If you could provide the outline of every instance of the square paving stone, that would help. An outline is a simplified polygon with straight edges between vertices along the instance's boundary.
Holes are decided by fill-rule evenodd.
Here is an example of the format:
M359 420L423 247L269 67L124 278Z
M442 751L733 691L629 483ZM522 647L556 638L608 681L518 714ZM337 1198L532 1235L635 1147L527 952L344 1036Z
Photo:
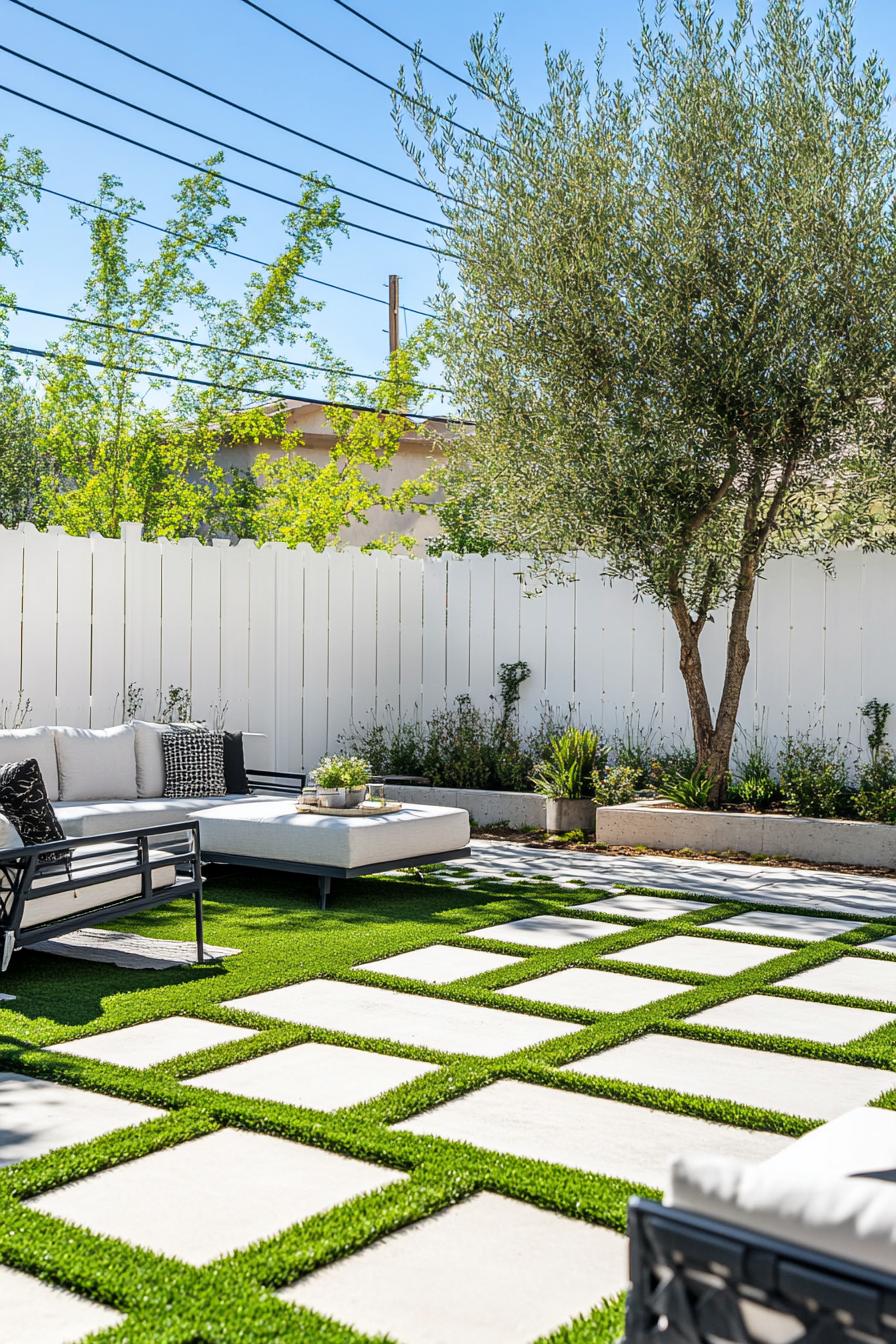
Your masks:
M524 946L548 949L555 949L585 941L608 937L615 934L631 931L629 926L606 922L577 919L560 915L542 914L472 931L465 936L519 944Z
M228 1001L226 1006L294 1022L369 1038L385 1039L439 1051L495 1056L527 1047L578 1030L575 1025L530 1015L355 984L317 979Z
M739 942L686 936L672 936L610 954L607 959L720 976L735 974L787 953L787 948L772 948Z
M398 1130L468 1143L493 1151L550 1162L661 1188L665 1187L670 1160L684 1153L716 1153L746 1161L761 1161L782 1150L792 1141L784 1136L741 1129L696 1118L514 1080L501 1080L396 1124Z
M820 993L853 997L896 1004L896 963L846 955L835 960L779 981L782 986Z
M116 1130L165 1114L159 1109L86 1090L10 1072L2 1072L0 1076L0 1166L39 1156L59 1147L92 1140Z
M613 914L633 919L654 920L666 920L680 915L693 913L712 908L710 903L678 898L666 898L635 893L624 893L607 899L593 901L572 907L576 909Z
M369 1336L385 1336L410 1344L529 1344L622 1290L628 1282L625 1238L614 1231L485 1191L388 1236L352 1256L321 1269L279 1294L283 1299L338 1319Z
M437 1069L438 1065L350 1048L308 1042L264 1055L185 1080L187 1085L214 1089L254 1098L327 1111L355 1105Z
M406 1178L403 1173L265 1134L224 1129L123 1164L26 1201L32 1208L197 1266L274 1233L352 1198Z
M825 918L797 912L789 913L756 910L713 923L712 928L751 934L778 936L807 941L825 940L862 927L860 922Z
M180 1016L168 1018L132 1026L48 1047L49 1051L93 1059L113 1064L146 1069L170 1058L243 1039L257 1034L249 1029Z
M887 937L862 944L862 947L894 955L896 955L896 935L892 935Z
M112 1327L124 1319L119 1313L108 1307L87 1300L28 1274L0 1265L0 1301L2 1305L2 1338L9 1344L75 1344L86 1334Z
M847 1043L896 1021L894 1015L859 1008L837 1006L758 994L739 998L698 1013L685 1020L691 1023L759 1034L783 1036L833 1044Z
M481 974L515 964L520 958L475 949L441 945L433 945L363 964L356 968L388 975L400 976L436 984L445 984L458 979Z
M595 1012L623 1012L693 988L689 985L651 979L645 977L584 968L569 968L501 989L497 993L516 996L538 1002L563 1005Z
M651 1034L564 1066L565 1070L719 1099L815 1119L830 1119L853 1108L863 1106L894 1086L894 1076L889 1071L658 1034Z

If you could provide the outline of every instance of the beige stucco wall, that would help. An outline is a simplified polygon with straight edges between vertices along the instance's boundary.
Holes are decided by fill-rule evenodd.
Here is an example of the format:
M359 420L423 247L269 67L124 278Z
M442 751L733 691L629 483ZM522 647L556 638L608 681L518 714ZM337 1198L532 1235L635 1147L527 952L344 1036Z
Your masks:
M406 533L416 538L416 553L424 553L426 540L439 532L437 521L431 514L398 513L376 508L369 512L367 525L355 522L343 529L339 539L343 544L361 546L382 535L393 532ZM418 477L443 458L442 452L437 443L411 435L402 440L398 450L389 466L381 471L365 473L378 482L384 493L390 493L403 482ZM304 458L320 466L325 465L334 440L321 407L300 407L290 412L287 421L288 431L300 430L304 438L304 446L298 450ZM273 460L284 454L275 440L260 444L233 445L219 450L217 457L221 467L250 471L259 453L266 452Z

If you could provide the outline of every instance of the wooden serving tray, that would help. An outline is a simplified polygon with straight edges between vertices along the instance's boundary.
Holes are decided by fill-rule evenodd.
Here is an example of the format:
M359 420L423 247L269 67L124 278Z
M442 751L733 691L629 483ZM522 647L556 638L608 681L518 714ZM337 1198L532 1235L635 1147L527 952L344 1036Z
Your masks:
M334 817L369 816L386 815L402 810L403 804L395 801L388 801L381 805L377 805L366 802L352 808L337 808L308 803L296 803L296 809L299 813Z

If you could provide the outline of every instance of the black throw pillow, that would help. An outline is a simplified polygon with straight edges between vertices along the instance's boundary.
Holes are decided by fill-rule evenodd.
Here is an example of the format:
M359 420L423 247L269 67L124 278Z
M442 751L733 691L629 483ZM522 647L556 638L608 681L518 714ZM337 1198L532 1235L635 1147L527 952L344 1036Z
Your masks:
M225 781L228 794L247 794L251 791L245 768L243 737L241 732L233 732L225 731L223 748Z
M66 838L50 803L37 759L30 759L0 765L0 811L4 812L15 827L25 845L42 844ZM67 863L71 857L70 848L49 852L41 859L41 863Z

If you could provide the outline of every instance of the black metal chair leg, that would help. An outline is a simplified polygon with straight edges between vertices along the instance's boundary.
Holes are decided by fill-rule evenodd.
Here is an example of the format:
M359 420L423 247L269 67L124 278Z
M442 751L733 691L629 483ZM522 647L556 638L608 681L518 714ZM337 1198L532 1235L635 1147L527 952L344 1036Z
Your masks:
M204 952L204 937L203 916L202 891L197 891L194 896L195 912L195 921L197 956L197 963L203 963L205 959Z
M330 893L331 885L331 877L321 876L318 878L319 900L319 908L324 911L327 907L327 901Z

